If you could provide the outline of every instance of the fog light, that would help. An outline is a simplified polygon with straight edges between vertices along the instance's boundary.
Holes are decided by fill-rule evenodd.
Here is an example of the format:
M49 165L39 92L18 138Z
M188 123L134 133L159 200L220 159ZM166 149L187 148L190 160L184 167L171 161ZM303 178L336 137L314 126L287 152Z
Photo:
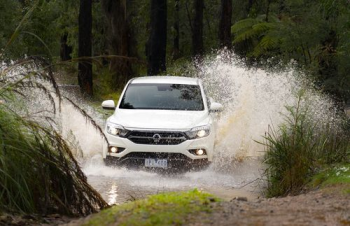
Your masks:
M108 153L117 154L118 154L122 153L125 149L125 148L113 146L110 146L108 149Z
M193 149L189 150L190 153L197 156L203 156L207 155L207 153L205 149L200 148L198 149Z
M197 149L194 149L188 150L192 155L203 156L207 155L207 151L205 149L201 148Z
M196 154L199 155L203 155L204 154L204 150L200 149L198 149L197 151L196 149Z
M118 148L116 147L111 147L110 150L111 153L117 153L118 152Z

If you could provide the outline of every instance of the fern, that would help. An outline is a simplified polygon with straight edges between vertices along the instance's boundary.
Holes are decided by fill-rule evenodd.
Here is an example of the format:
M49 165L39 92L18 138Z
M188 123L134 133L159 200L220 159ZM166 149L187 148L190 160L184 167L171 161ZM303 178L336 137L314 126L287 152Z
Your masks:
M268 55L268 51L279 48L280 40L277 33L281 25L280 21L275 17L271 17L270 22L266 22L263 16L259 16L256 18L250 18L242 20L233 25L231 29L234 35L233 44L237 44L245 42L252 44L251 51L246 54L251 57L259 57L263 55Z
M280 40L275 36L269 35L265 35L255 47L252 53L252 54L254 57L258 57L265 54L271 50L278 49L279 47Z
M254 25L258 23L257 19L249 18L247 19L241 20L237 22L232 26L231 31L232 33L237 34L241 33L249 29Z
M262 34L270 30L272 30L276 28L276 25L272 23L266 22L261 22L259 23L254 25L252 28L256 33Z

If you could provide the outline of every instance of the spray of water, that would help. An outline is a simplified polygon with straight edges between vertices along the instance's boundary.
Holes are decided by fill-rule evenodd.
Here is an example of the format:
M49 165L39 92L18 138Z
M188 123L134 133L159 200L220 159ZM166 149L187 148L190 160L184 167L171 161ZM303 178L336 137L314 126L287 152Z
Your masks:
M162 191L190 189L195 187L204 189L222 196L226 194L237 195L237 189L261 176L263 166L258 158L264 154L264 146L255 141L262 141L263 137L270 126L278 127L285 120L286 106L295 106L298 100L297 93L304 92L303 104L308 106L309 113L314 120L322 124L336 119L332 101L312 88L312 83L301 73L291 68L283 71L269 72L259 69L247 69L233 54L221 53L217 55L209 57L197 65L196 73L191 75L202 79L207 90L208 95L218 102L223 104L225 110L217 116L218 129L213 163L211 167L205 171L199 172L192 172L173 177L163 176L156 173L130 170L123 168L112 168L104 166L101 156L103 141L97 131L69 104L64 104L61 115L62 131L68 137L73 134L83 153L84 159L83 163L84 171L88 176L91 184L111 203L124 202L130 196L139 198L143 195ZM91 108L78 101L79 104L103 126L103 117L97 113ZM244 188L250 191L256 191L256 186L252 185Z
M93 156L100 156L102 159L102 150L104 142L105 142L99 131L90 123L84 115L79 111L69 102L65 100L62 105L60 116L60 121L62 133L65 138L71 141L75 148L77 157L83 162L89 161L93 161ZM70 97L74 102L77 105L81 108L90 116L91 116L100 128L103 128L104 124L104 120L103 116L97 112L91 107L83 101L83 100L71 95L67 90L63 90L64 95Z
M147 194L170 190L181 190L193 188L201 188L213 192L218 191L222 194L235 188L239 188L261 176L261 165L256 158L264 154L264 146L255 141L262 141L263 137L270 126L276 127L285 121L283 114L287 114L285 106L294 106L297 101L297 93L303 91L305 97L304 104L308 105L309 111L313 119L319 123L325 122L336 121L336 114L333 109L332 101L312 88L311 84L303 74L292 69L276 72L269 72L259 69L248 69L237 60L233 54L220 53L204 60L197 68L196 73L191 75L202 79L209 95L216 101L223 104L225 110L217 116L218 129L213 163L211 167L205 171L188 173L174 177L162 176L156 173L130 170L123 168L112 168L104 166L102 159L103 140L100 134L73 105L67 101L63 101L60 114L55 118L64 137L71 142L76 149L76 154L91 184L111 203L123 202L128 199L128 195L134 197L140 197L136 194ZM103 127L105 117L94 110L77 97L72 90L77 88L65 86L61 89L62 93L72 99ZM37 102L30 104L37 110L39 105L45 109L47 100L40 99L40 95L36 92L33 97ZM250 187L253 191L256 188Z
M219 119L218 124L219 130L217 136L214 164L216 168L220 168L230 166L234 161L244 159L248 157L256 157L264 155L264 146L258 143L263 141L263 137L270 126L278 127L284 121L287 114L286 106L296 106L298 99L298 94L303 93L303 105L307 105L309 113L311 118L319 123L328 123L332 121L336 123L336 113L333 107L333 103L329 98L317 91L312 87L312 83L304 74L290 68L283 71L268 72L260 69L248 69L237 60L233 54L221 53L213 57L209 57L200 65L200 69L197 76L203 79L209 93L215 100L224 104L225 110Z

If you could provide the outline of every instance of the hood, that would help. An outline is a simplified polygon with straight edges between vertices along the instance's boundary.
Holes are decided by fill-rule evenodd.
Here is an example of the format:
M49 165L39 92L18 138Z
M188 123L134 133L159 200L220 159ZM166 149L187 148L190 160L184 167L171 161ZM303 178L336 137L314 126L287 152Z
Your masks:
M156 129L177 130L182 131L190 129L196 126L204 125L209 123L209 116L207 111L185 111L163 110L139 110L119 109L107 120L110 122L121 125L128 129Z

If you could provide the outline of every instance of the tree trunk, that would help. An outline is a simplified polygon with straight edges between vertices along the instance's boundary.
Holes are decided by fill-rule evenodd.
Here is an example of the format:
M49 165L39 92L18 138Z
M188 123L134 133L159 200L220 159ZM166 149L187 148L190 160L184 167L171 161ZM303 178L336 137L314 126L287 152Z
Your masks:
M80 0L79 21L79 39L78 37L79 47L78 54L79 58L84 58L84 57L88 58L92 56L92 0ZM92 68L91 59L80 59L78 66L78 80L81 90L84 95L93 96Z
M254 4L254 0L248 0L248 3L246 9L246 17L249 17L249 15Z
M231 41L231 28L232 24L231 20L232 16L232 0L221 0L221 14L219 26L219 35L220 47L222 48L227 47L225 48L231 49L232 46Z
M203 34L203 18L204 4L204 0L194 0L194 7L195 13L193 21L192 40L193 56L195 57L199 57L204 53Z
M103 0L102 3L103 8L106 18L108 28L107 33L107 40L109 48L109 55L125 56L128 57L130 56L131 43L131 39L129 25L129 19L127 13L127 9L126 0ZM111 57L110 64L110 71L112 74L114 83L113 85L118 88L122 88L124 85L133 75L132 66L129 60L125 59Z
M180 4L179 0L175 0L175 13L174 24L175 36L174 34L173 58L175 60L179 58L180 56L180 37L179 20L179 11L180 7L179 4Z
M150 35L147 46L148 70L148 75L156 75L163 71L166 71L166 53L167 31L167 0L151 0L150 31Z
M61 36L61 44L60 53L60 57L62 61L66 61L71 59L72 47L67 44L67 41L68 35L69 34L65 33Z

